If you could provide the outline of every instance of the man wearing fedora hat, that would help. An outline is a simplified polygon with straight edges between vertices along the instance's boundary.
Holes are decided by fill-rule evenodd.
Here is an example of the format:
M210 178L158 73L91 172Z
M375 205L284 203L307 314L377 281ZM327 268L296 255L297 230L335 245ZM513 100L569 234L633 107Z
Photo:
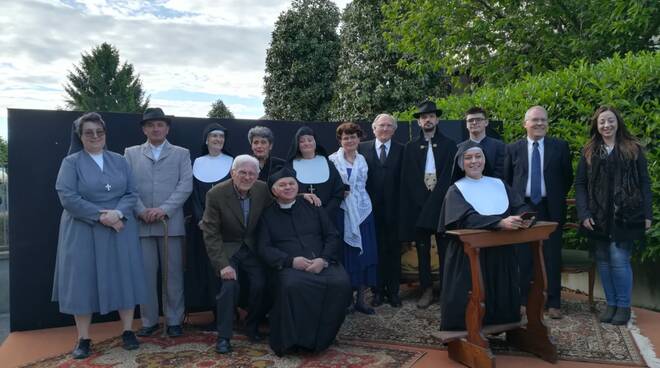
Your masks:
M414 241L417 249L420 290L420 297L417 304L418 308L426 308L431 304L433 297L431 271L431 235L435 235L440 261L440 286L442 281L444 254L446 247L445 239L436 233L440 212L441 204L450 185L453 165L453 159L456 152L456 143L443 135L437 127L439 117L441 112L432 101L425 101L418 105L418 111L413 114L421 129L419 137L406 144L403 157L401 177L399 229L401 241Z
M158 329L159 325L157 284L159 260L161 264L167 263L167 295L166 316L169 336L174 337L183 335L181 326L184 312L183 277L182 245L185 234L183 210L183 205L192 191L192 170L189 151L184 148L170 144L167 140L171 122L171 117L165 115L161 108L147 108L140 123L147 139L146 143L125 149L125 156L131 167L139 196L135 209L136 214L140 220L140 235L148 292L148 302L141 305L142 327L138 332L137 336L150 336ZM161 220L167 220L168 250L168 259L164 260L164 227Z

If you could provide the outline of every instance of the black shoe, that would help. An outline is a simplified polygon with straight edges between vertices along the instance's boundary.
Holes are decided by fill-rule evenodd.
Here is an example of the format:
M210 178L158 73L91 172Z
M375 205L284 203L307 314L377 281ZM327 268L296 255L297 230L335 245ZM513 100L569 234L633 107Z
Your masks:
M253 333L249 333L247 336L249 341L253 343L258 343L264 340L265 337L260 333L259 332L255 332Z
M179 337L183 335L183 331L181 325L173 325L167 327L167 335L170 337Z
M374 309L366 306L361 303L357 303L355 304L354 305L354 310L368 315L372 315L376 313Z
M402 302L398 294L394 294L389 296L389 303L392 307L397 308L403 307L402 306Z
M72 357L75 359L83 359L87 358L90 354L91 350L91 339L79 339L79 340L76 346L72 352Z
M631 316L631 311L630 307L617 307L616 313L614 315L611 321L612 326L613 325L623 325L627 324Z
M143 327L139 329L136 335L140 337L147 337L151 336L159 329L159 325L155 323L155 325L147 327Z
M233 350L229 339L222 338L218 338L215 347L215 351L220 354L226 354L232 352Z
M138 348L139 346L139 341L138 341L134 332L129 330L127 330L122 333L121 338L122 336L122 347L126 350L134 350Z
M372 307L377 307L381 306L384 302L384 298L382 294L380 293L375 293L373 296L371 303L370 303Z
M610 323L615 314L617 310L617 306L610 306L608 305L606 310L600 315L600 322L605 323Z

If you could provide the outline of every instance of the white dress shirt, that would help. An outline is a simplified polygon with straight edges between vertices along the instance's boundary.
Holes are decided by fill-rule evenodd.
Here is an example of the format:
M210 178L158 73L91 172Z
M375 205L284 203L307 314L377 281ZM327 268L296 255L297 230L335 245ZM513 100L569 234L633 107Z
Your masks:
M388 142L383 143L377 139L375 141L375 145L376 157L379 158L380 158L380 156L381 146L385 145L385 149L386 157L388 157L391 144L391 140L386 141Z
M164 141L163 143L157 146L152 145L154 144L149 143L152 153L153 156L156 161L158 160L164 146Z

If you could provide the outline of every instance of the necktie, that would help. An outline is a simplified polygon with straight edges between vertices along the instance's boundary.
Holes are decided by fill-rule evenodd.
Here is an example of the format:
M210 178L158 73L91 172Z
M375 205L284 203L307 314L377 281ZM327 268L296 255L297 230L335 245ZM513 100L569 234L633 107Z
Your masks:
M386 147L383 143L380 147L380 153L379 158L381 165L384 165L386 160Z
M530 198L532 203L537 204L541 202L542 198L542 186L541 161L539 147L538 142L534 142L533 145L532 159L531 172Z

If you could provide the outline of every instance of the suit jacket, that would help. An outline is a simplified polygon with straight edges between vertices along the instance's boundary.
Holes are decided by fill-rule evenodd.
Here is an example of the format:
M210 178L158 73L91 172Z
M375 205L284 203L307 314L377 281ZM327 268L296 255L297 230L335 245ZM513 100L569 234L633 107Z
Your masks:
M192 191L192 171L190 155L188 150L165 141L159 159L155 161L148 141L141 145L133 146L126 149L124 154L132 170L139 196L135 209L136 216L142 213L145 209L158 207L164 210L168 217L168 236L185 236L183 205ZM159 222L148 224L140 221L140 236L164 236L163 225Z
M428 144L421 131L418 138L406 144L402 162L400 197L399 233L401 241L410 241L415 240L416 229L424 229L432 232L436 231L442 203L447 190L451 184L454 158L457 151L456 142L446 137L437 129L431 141L436 169L437 182L433 191L429 192L424 182L425 167Z
M217 273L223 268L229 265L229 260L240 248L244 243L256 256L256 231L260 216L264 209L270 205L272 201L267 185L261 181L256 181L250 192L250 207L247 224L245 224L243 212L232 180L228 180L218 184L208 191L206 195L206 205L201 225L208 256Z
M392 140L389 151L384 166L380 161L379 155L375 149L375 140L371 140L360 143L358 150L365 158L368 165L368 177L366 185L366 189L372 201L374 212L381 212L385 219L386 223L396 226L398 219L400 179L404 145Z
M570 150L567 142L563 140L546 136L544 140L543 173L546 190L546 196L550 220L563 224L566 216L566 197L573 182L573 173ZM507 145L507 154L504 167L505 182L509 184L514 191L525 198L529 167L527 137Z
M483 148L486 159L486 163L490 171L487 175L494 177L499 178L504 180L504 164L506 157L506 144L502 141L498 139L486 136L479 144ZM458 144L458 148L470 141L469 139Z

